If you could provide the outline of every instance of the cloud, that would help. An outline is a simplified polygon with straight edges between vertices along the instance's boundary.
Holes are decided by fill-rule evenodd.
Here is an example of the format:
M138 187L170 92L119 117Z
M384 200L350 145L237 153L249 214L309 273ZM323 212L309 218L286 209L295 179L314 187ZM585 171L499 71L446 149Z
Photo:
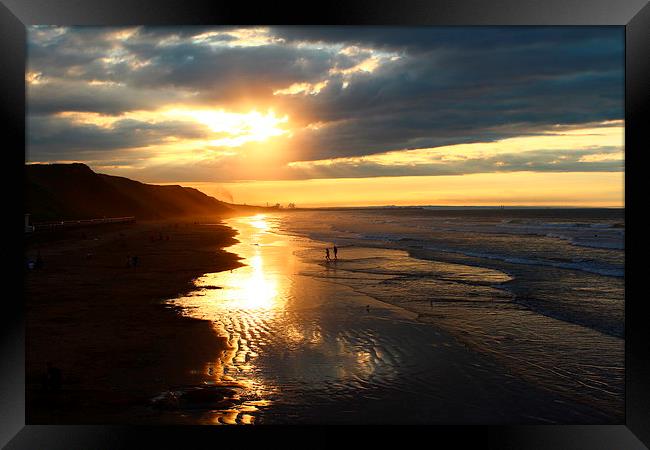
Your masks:
M539 150L483 157L446 160L439 156L425 162L410 164L383 164L375 160L336 160L323 164L307 163L292 165L294 179L328 178L362 178L380 176L405 176L460 175L478 173L513 172L527 171L534 172L620 172L624 164L619 157L622 149L616 147L596 150ZM605 154L611 158L603 157ZM612 159L611 154L615 155Z
M28 147L30 159L43 158L54 160L76 160L84 158L113 157L111 153L130 148L136 148L149 146L154 147L172 139L203 139L212 136L203 125L176 120L170 120L157 123L152 123L130 119L118 119L110 126L105 127L90 123L80 123L66 117L48 116L34 116L28 118L27 126L28 142Z
M146 27L112 28L39 26L29 28L28 63L29 158L34 161L90 159L124 161L124 149L153 148L176 136L194 144L206 164L226 165L239 177L258 172L246 156L247 146L235 158L224 158L219 149L205 149L201 141L218 139L199 123L188 121L122 122L108 129L74 121L60 113L77 111L119 117L134 111L156 112L172 106L199 109L222 109L236 113L274 109L280 117L286 114L293 129L290 135L269 139L269 146L279 153L275 167L264 167L266 173L293 178L295 171L283 170L288 162L360 157L407 149L422 149L470 143L495 142L517 136L531 136L560 124L579 126L623 119L624 68L624 37L622 29L607 27L406 27ZM516 170L526 163L512 155L505 166L489 159L427 167L387 167L364 163L362 169L339 166L340 173L363 170L364 175ZM573 170L612 170L612 161L598 160L572 159L560 166ZM553 171L560 167L540 156L525 152L536 171ZM136 165L149 174L156 172L142 160ZM313 176L326 176L326 169L312 170ZM164 165L177 174L170 159Z

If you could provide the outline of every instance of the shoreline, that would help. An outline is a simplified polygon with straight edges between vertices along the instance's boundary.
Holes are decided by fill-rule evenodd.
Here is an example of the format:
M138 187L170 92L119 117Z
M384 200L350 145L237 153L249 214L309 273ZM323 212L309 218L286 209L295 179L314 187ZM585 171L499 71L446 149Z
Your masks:
M109 225L70 230L58 239L54 234L32 236L25 246L25 256L33 258L39 251L44 262L43 268L25 272L24 284L26 303L26 423L31 424L79 424L156 422L148 405L151 398L169 386L194 383L200 380L200 368L227 344L215 331L209 321L187 318L163 303L166 299L185 294L194 289L193 280L205 274L242 267L238 256L223 249L237 243L235 231L224 225L204 227L188 219ZM48 361L62 372L62 386L60 392L46 393L42 387ZM127 267L128 255L138 255L138 268Z
M615 421L621 421L624 414L622 384L615 382L623 376L620 356L623 352L624 340L621 336L607 333L597 328L539 311L526 305L519 292L511 286L515 279L513 271L503 270L503 266L492 264L479 264L475 261L440 259L415 251L390 245L377 246L360 243L348 246L359 250L365 248L404 252L411 258L427 264L456 264L498 271L511 275L513 279L484 286L502 291L508 295L498 301L481 304L481 308L463 308L463 302L447 301L437 298L430 304L426 299L420 302L402 301L386 292L370 288L363 283L359 284L352 278L340 277L326 281L351 287L354 291L368 296L380 302L404 309L418 316L418 321L450 334L459 343L479 353L488 355L510 373L516 373L520 378L553 394L596 410ZM577 351L581 358L557 357L565 365L560 371L554 366L555 362L545 355L543 343L552 343L552 348L561 349L560 354L570 355ZM301 233L286 228L281 232L308 239L326 246L332 243L326 236ZM532 360L516 358L516 351L520 347L525 348ZM610 363L603 365L600 359L601 352L616 356ZM402 274L396 273L390 276L397 280L410 281ZM521 324L532 323L539 327L537 332ZM613 389L603 388L605 378ZM589 394L576 396L575 392L584 392ZM577 343L570 338L579 338ZM356 267L353 272L362 271ZM371 269L368 274L376 273Z
M211 318L232 343L232 349L215 363L212 383L219 385L225 381L239 384L242 390L224 409L207 408L196 418L206 423L251 423L251 416L256 423L269 424L302 423L355 423L351 417L339 415L340 409L352 414L362 414L367 423L399 422L430 423L456 422L503 423L521 420L532 423L607 423L607 413L588 405L573 402L555 392L520 378L489 355L476 350L440 324L422 320L415 311L336 280L336 268L323 265L319 241L272 229L264 219L249 221L243 219L227 225L241 232L242 239L232 250L252 261L251 266L229 273L209 274L197 284L197 294L176 300L188 317ZM446 405L442 410L427 401L420 403L425 397ZM219 285L219 291L200 288ZM259 402L265 403L264 408L256 408ZM387 419L388 410L396 414ZM270 294L260 297L262 290Z
M219 333L212 321L181 314L181 307L168 305L166 301L196 291L195 279L246 265L238 261L247 257L245 252L229 253L224 248L247 243L248 233L237 241L237 227L230 226L220 218L215 218L208 227L185 221L150 222L73 231L87 234L84 239L73 236L66 240L41 244L41 251L46 267L26 274L26 291L34 301L28 305L27 368L27 424L87 424L110 423L118 424L197 423L182 410L172 414L151 408L151 400L160 393L206 383L206 365L215 360L216 355L229 348L232 333ZM469 350L473 347L464 337L450 331L448 325L419 310L375 296L366 291L347 286L354 293L382 304L381 309L399 311L417 316L411 318L435 332L447 334L457 343ZM43 392L41 378L48 360L63 371L63 390L56 397ZM141 262L137 269L126 267L126 254L138 254ZM345 285L347 284L303 273L312 279ZM244 341L252 348L256 338L246 335ZM32 257L38 246L31 243L27 255ZM576 414L590 414L591 404ZM468 365L484 360L469 358ZM29 330L38 330L38 336L30 336ZM283 230L281 235L292 236L291 232ZM161 234L164 240L150 240ZM312 242L321 242L311 237L305 237ZM540 405L541 394L534 401ZM110 284L110 288L102 289L104 284ZM200 300L194 308L203 306Z

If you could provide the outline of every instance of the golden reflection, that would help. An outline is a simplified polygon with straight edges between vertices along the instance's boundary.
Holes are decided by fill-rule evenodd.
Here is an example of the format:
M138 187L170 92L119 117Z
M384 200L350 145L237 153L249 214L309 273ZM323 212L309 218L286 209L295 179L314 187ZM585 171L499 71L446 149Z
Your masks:
M260 215L233 219L240 234L240 242L228 250L244 258L246 266L230 271L208 274L195 281L198 290L189 296L177 299L173 302L183 306L185 313L193 317L211 320L218 335L223 337L226 347L217 354L214 360L206 364L204 371L207 383L232 387L239 392L234 404L227 409L210 412L212 423L218 424L253 423L257 407L270 405L268 397L275 389L257 375L256 359L263 344L267 325L272 320L275 310L281 308L284 303L278 299L286 297L286 279L276 269L281 266L273 259L267 261L268 256L260 249L272 239L271 228L266 215Z
M250 221L250 225L251 225L257 229L261 230L266 231L270 228L266 220L266 216L262 214L259 215L253 216Z
M343 389L375 376L392 377L394 370L381 357L382 351L366 333L342 331L342 319L365 303L366 299L357 300L354 292L334 285L304 277L301 273L317 270L313 263L298 257L299 251L321 251L303 246L308 242L275 232L276 215L259 215L228 219L227 224L236 230L238 243L227 250L242 257L246 266L223 272L208 274L196 281L197 290L190 295L172 301L183 308L185 315L211 321L225 345L203 369L206 384L226 387L238 391L229 404L217 407L209 413L208 422L216 424L253 424L260 411L293 395L302 395L300 388L289 387L297 379L313 388L336 385Z
M208 292L203 292L203 298L208 297L208 305L201 305L207 315L211 315L209 311L218 310L224 311L236 309L255 310L270 310L277 306L276 301L279 291L277 276L265 272L262 255L255 255L246 260L248 265L218 277L208 275L197 282L197 287L207 287ZM211 288L216 281L221 285L216 291Z
M240 228L250 242L245 244L240 243L232 247L231 251L243 257L246 266L227 272L209 274L195 281L197 288L204 288L199 292L202 298L200 302L193 301L194 297L187 297L183 303L198 307L206 318L211 317L216 313L237 309L250 310L271 310L277 307L281 306L278 302L281 287L284 291L287 286L281 285L285 279L277 272L277 267L265 267L264 253L260 249L260 245L264 245L270 226L265 215L261 214L255 216L239 218Z
M232 287L241 289L241 294L238 303L239 307L249 309L271 308L273 305L273 301L277 295L277 280L265 275L263 267L263 261L261 255L256 255L248 261L252 270L249 276L240 277Z

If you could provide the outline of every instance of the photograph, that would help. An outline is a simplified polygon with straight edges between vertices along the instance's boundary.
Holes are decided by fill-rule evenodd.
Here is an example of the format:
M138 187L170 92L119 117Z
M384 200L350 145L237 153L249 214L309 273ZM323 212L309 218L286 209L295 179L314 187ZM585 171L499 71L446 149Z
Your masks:
M626 423L625 211L626 35L625 26L441 26L27 25L25 59L24 261L26 425L548 425L622 425Z

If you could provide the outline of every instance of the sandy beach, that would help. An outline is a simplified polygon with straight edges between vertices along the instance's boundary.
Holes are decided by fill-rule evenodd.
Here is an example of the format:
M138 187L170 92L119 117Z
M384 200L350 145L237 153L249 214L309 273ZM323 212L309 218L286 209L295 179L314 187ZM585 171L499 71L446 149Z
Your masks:
M27 424L102 423L136 423L155 419L147 407L150 397L170 385L196 383L196 376L185 368L198 366L225 345L223 339L216 335L209 322L181 317L173 310L161 305L161 300L192 290L192 279L205 273L231 269L240 265L236 256L220 249L233 243L233 231L225 227L206 228L189 221L169 221L81 228L69 231L64 235L40 235L31 237L26 244L26 257L35 258L39 250L45 267L25 273L26 323L26 378ZM43 392L43 382L47 361L62 371L63 381L61 392L54 394ZM127 267L127 256L139 256L138 268Z
M204 424L436 423L440 424L559 423L608 423L611 413L529 379L467 339L439 317L426 313L433 305L426 301L423 312L410 303L419 299L401 291L390 273L404 267L413 272L429 262L411 259L406 252L361 246L341 247L338 261L325 262L324 249L329 243L282 230L287 217L277 214L258 214L221 220L141 223L69 230L65 236L42 235L27 244L27 257L33 258L40 252L45 267L26 272L27 318L27 423ZM509 278L497 271L468 266L443 265L433 280L449 279L458 269L464 290L482 302L506 302L503 292L487 286L471 287L466 281L478 277L497 284ZM42 385L48 361L63 372L63 384L60 393L45 392ZM449 293L438 287L433 293L442 302ZM380 270L358 270L381 260ZM138 267L128 267L127 259L137 254ZM388 296L366 289L369 282Z

